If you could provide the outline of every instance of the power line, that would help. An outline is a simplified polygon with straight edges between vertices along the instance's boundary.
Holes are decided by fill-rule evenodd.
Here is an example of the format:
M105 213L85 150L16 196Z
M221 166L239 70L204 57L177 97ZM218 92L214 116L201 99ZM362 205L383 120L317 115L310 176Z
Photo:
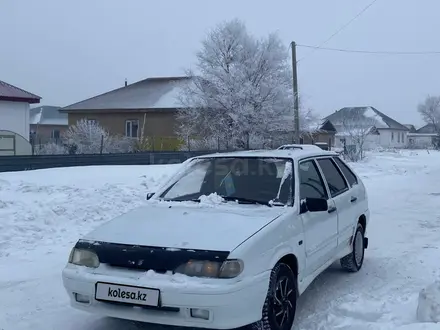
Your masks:
M301 58L298 62L301 61L308 56L312 54L318 49L320 49L332 39L341 32L345 29L358 18L363 14L379 0L374 0L371 2L357 14L345 24L342 26L334 33L324 41L316 47L313 51Z
M440 55L440 51L385 51L380 51L358 50L349 49L335 48L330 48L315 46L308 45L296 44L297 47L310 48L316 50L321 50L341 52L350 53L371 54L390 55Z

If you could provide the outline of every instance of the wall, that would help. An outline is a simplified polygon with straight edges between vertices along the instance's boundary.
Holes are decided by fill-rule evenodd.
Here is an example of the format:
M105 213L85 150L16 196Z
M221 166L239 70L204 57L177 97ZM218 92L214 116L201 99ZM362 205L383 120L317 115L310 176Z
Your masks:
M374 134L370 134L364 137L363 151L364 150L371 150L375 149L379 147L380 139L380 135ZM342 138L343 140L344 136L336 136L335 139L335 148L343 148L343 144L341 140ZM347 146L355 144L350 136L345 136Z
M30 124L30 130L35 132L36 133L35 138L35 143L38 144L42 144L47 143L54 140L52 137L52 134L53 130L59 130L61 135L68 129L68 125L36 125L32 124L31 126Z
M126 120L139 120L139 130L141 131L144 119L144 112L131 112L127 111L121 112L116 112L112 111L107 113L68 113L68 120L69 126L74 125L80 120L84 118L91 120L95 120L112 134L125 135L125 130ZM146 112L145 136L169 137L176 135L175 131L176 123L175 112Z
M0 130L4 130L11 131L22 136L29 142L29 116L30 118L29 109L30 107L28 103L16 102L0 101Z
M380 134L380 141L379 143L381 147L383 147L388 148L386 147L395 148L402 148L406 146L408 141L407 136L408 132L406 131L401 130L385 129L378 129L378 130ZM400 142L398 137L399 133L401 137ZM403 140L402 138L403 135Z
M409 133L408 136L408 140L407 144L409 147L422 148L429 148L433 146L433 139L435 139L437 135L438 134L424 133L426 134L420 133Z

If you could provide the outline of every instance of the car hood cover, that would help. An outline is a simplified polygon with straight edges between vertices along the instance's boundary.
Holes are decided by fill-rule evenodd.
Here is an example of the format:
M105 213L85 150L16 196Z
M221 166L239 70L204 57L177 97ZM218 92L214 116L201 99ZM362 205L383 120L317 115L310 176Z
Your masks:
M87 235L84 239L93 241L135 245L186 249L220 251L231 251L270 222L287 210L283 207L271 207L255 205L242 205L227 203L213 207L208 207L192 202L159 202L135 209L106 223Z

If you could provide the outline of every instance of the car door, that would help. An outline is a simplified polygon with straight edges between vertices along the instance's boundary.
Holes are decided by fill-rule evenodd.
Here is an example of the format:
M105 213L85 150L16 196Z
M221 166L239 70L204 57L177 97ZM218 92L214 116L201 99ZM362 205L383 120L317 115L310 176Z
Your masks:
M354 227L357 223L357 219L365 212L363 205L363 186L359 184L357 177L347 165L338 157L333 157L333 159L338 166L341 171L346 179L350 187L351 215L350 217L343 218L339 219L339 240L342 245L349 244L354 231Z
M332 211L336 209L334 204L331 198L329 198L329 194L318 167L314 159L308 159L299 162L298 172L299 184L299 196L300 202L306 198L322 198L328 200L329 211L319 212L305 212L300 215L304 230L304 239L306 259L306 276L311 274L326 262L336 253L337 245L338 224L337 213Z
M319 158L317 162L322 173L330 194L330 196L334 201L338 216L338 250L342 249L346 243L342 238L341 235L345 230L348 223L353 223L352 201L350 188L344 176L339 168L332 158L327 157L325 158Z

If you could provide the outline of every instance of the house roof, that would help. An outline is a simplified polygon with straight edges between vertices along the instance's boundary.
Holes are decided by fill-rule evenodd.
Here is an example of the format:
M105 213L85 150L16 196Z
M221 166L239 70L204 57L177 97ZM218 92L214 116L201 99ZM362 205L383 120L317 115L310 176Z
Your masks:
M188 83L192 78L185 76L183 77L163 77L149 78L111 91L85 100L68 106L61 109L62 112L88 111L111 110L128 110L151 109L173 109L180 108L179 96L183 86Z
M408 128L400 123L381 112L375 108L370 106L365 106L361 107L345 107L324 118L330 120L335 127L340 126L345 118L352 116L359 118L363 118L367 120L372 120L376 123L374 125L377 129L386 128L396 129L403 130L408 130Z
M54 106L38 106L40 107L30 108L30 124L39 125L63 125L68 126L68 117L67 113L60 113L59 111L60 107Z
M32 104L39 103L42 98L34 94L28 92L17 87L0 80L0 100L4 101L19 102L26 102Z
M409 131L414 133L415 131L416 133L416 129L414 125L410 124L404 124L404 126L408 128Z
M430 123L431 124L426 124L426 125L418 129L415 133L424 134L436 134L437 132L436 128L434 124Z

